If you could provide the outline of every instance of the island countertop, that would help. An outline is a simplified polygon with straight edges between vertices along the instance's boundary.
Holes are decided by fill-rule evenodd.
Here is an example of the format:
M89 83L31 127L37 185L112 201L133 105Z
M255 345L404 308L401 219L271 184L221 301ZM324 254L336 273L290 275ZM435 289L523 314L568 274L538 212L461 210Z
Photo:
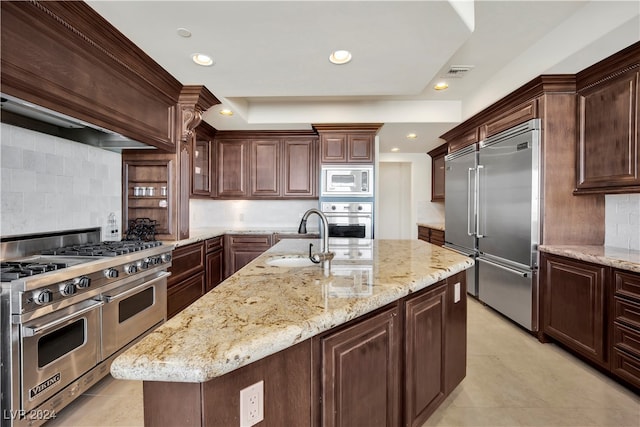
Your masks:
M272 258L292 254L306 255L311 241L318 248L319 240L288 239L280 242L116 358L110 368L114 378L153 381L182 382L205 382L282 350L438 282L473 265L471 258L419 240L358 240L359 246L350 245L349 239L333 239L329 247L342 255L332 263L330 272L324 272L320 266L291 268L271 266L266 262Z

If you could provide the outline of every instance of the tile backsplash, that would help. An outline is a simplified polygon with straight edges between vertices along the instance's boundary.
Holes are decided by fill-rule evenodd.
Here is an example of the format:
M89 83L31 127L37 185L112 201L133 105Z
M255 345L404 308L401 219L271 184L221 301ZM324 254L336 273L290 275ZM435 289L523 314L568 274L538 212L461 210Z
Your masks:
M0 183L1 194L0 215L0 235L6 236L94 227L102 227L104 239L113 238L106 233L110 213L114 213L119 231L122 232L121 213L121 154L9 125L2 123L0 130L0 164L1 168Z
M623 194L619 195L605 195L605 245L625 249L640 250L640 194Z

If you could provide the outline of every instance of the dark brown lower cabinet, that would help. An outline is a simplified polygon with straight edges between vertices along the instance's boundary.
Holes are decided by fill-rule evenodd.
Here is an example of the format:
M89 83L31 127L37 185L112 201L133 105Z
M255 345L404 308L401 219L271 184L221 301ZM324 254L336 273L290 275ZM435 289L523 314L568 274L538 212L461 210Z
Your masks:
M230 234L225 236L225 278L230 276L267 250L272 246L272 234L258 234L254 235L248 234Z
M399 424L400 344L400 328L398 314L400 308L396 305L372 317L330 334L320 339L322 367L321 380L322 426L327 427L377 426L395 426Z
M612 372L633 386L640 390L640 274L614 269L613 274L613 322L611 366Z
M272 426L321 427L420 426L466 375L466 293L465 272L461 272L414 294L274 354L204 383L144 382L145 427L170 425L193 426L216 426L239 425L239 390L264 380L265 399L264 420L257 425Z
M605 287L606 267L599 265L546 254L542 256L541 271L543 291L543 333L549 336L585 357L602 366L608 366L608 360L606 334L606 291Z
M445 242L445 232L446 231L424 226L420 225L418 227L418 239L423 240L434 245L443 246Z
M208 292L224 280L224 262L223 241L223 237L220 236L209 239L205 241L206 255L206 292Z
M168 270L171 274L167 281L167 318L171 318L203 295L206 287L205 280L205 250L203 241L192 244L179 247L174 250L172 254L172 266Z

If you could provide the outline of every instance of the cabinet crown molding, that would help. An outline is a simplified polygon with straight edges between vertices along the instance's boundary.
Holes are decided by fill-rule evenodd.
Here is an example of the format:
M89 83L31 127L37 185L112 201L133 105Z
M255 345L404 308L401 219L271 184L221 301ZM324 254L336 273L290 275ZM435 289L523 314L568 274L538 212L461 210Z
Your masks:
M362 131L363 132L374 132L376 135L384 124L385 123L337 123L333 124L312 124L313 129L314 129L318 132L350 132L350 133Z

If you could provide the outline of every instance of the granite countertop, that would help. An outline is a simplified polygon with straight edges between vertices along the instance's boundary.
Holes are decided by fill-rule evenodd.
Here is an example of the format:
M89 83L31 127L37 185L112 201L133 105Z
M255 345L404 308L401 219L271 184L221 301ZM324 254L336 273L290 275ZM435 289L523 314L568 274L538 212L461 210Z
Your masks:
M383 240L343 239L331 240L330 249L341 253L341 258L332 262L330 274L326 274L320 266L289 268L270 266L265 262L271 258L291 254L307 255L310 241L319 246L319 240L288 239L280 242L119 356L112 364L111 373L116 378L155 381L184 382L205 382L284 349L431 285L471 266L473 262L470 258L419 240Z
M424 222L418 222L417 225L439 230L444 231L445 231L445 223L443 222L432 222L428 223Z
M190 238L174 241L164 241L162 242L168 245L174 245L175 248L195 243L212 238L222 236L226 234L271 234L275 233L282 234L298 234L297 228L277 227L252 227L248 228L232 227L208 227L206 228L191 229L189 232ZM309 229L309 234L318 234L317 230Z
M585 261L640 273L640 251L634 250L601 246L589 246L585 245L581 246L555 245L541 245L539 248L540 251Z

